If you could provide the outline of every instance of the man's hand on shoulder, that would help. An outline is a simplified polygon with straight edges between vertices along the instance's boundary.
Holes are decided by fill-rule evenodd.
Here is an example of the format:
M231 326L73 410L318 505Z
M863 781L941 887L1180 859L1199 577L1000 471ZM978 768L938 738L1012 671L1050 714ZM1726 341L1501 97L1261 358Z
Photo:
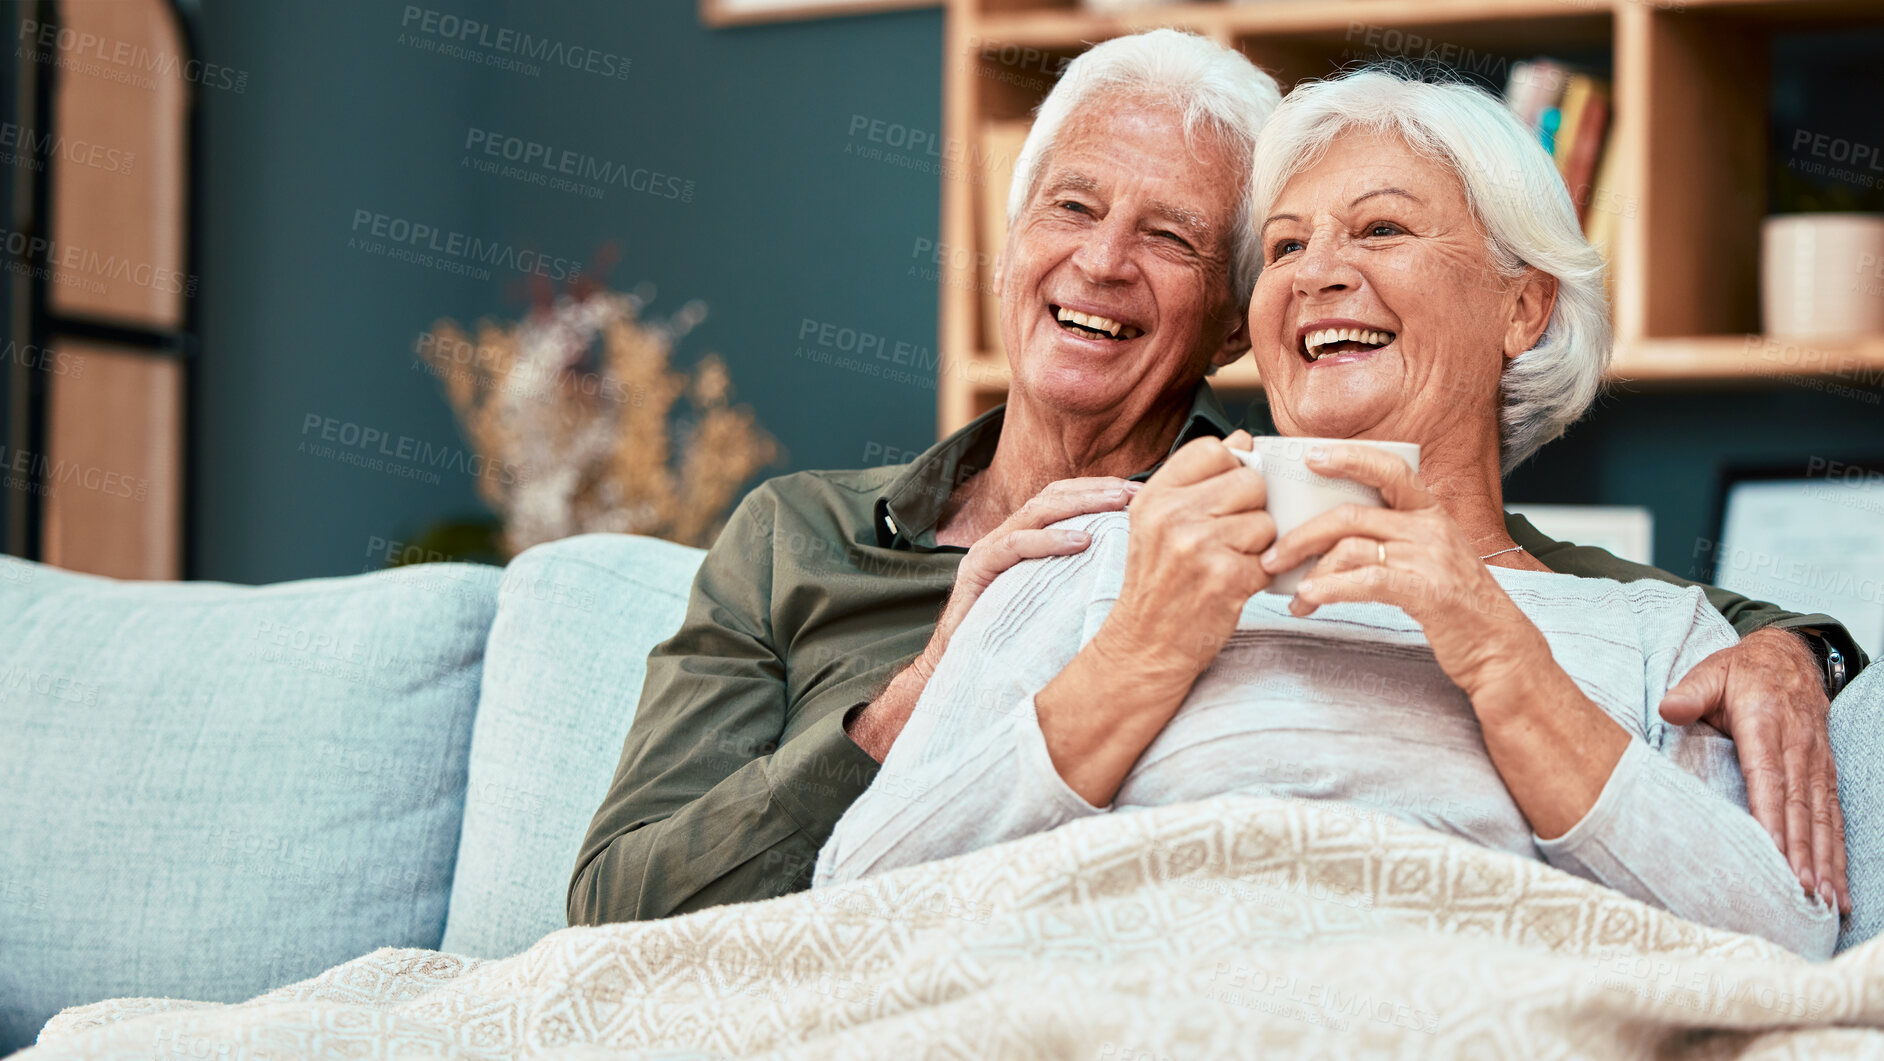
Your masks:
M1733 738L1746 781L1750 812L1769 831L1807 891L1835 900L1841 912L1850 912L1843 821L1828 730L1829 705L1818 660L1801 636L1785 629L1767 628L1753 632L1735 646L1715 652L1690 671L1666 696L1659 707L1664 720L1679 726L1704 720Z
M993 530L972 544L959 566L950 596L924 651L900 672L873 702L850 714L845 723L846 734L866 752L881 763L908 719L955 632L984 591L995 578L1023 560L1068 555L1084 551L1092 539L1086 531L1048 528L1054 523L1076 516L1123 509L1143 485L1115 477L1089 477L1056 481L1048 485Z

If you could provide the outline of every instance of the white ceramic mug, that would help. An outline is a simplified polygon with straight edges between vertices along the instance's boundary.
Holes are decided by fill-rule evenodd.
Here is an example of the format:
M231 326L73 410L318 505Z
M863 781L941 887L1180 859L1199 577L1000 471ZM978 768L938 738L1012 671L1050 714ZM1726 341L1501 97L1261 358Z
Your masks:
M1254 438L1252 451L1231 450L1243 461L1263 474L1267 489L1267 509L1276 523L1278 540L1312 518L1345 503L1369 507L1385 507L1379 490L1350 480L1320 475L1306 467L1306 451L1317 446L1330 447L1349 445L1379 448L1403 460L1414 472L1418 472L1420 445L1407 442L1279 436L1261 436ZM1316 554L1297 567L1276 575L1265 591L1291 596L1303 577L1321 557Z

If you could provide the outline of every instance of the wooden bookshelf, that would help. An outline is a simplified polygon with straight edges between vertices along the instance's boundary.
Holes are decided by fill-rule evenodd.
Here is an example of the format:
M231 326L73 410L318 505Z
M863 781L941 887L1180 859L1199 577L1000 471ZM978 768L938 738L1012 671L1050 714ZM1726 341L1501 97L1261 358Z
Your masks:
M1758 231L1766 210L1768 44L1782 31L1884 25L1884 3L1870 0L1283 0L1192 2L1106 15L1083 10L1076 0L946 0L944 130L962 160L942 180L942 239L949 248L940 285L938 427L946 434L1004 399L1009 374L984 303L999 235L983 218L984 201L1002 201L1009 173L989 144L1011 141L1052 85L1056 64L1107 38L1162 26L1191 30L1236 47L1288 87L1373 56L1431 57L1502 83L1506 60L1600 52L1610 58L1615 108L1608 150L1617 153L1618 228L1612 255L1615 379L1665 386L1755 382L1777 376L1811 376L1828 385L1850 378L1873 387L1884 377L1884 336L1829 344L1758 337ZM1252 392L1262 385L1248 357L1222 370L1212 382L1221 390Z

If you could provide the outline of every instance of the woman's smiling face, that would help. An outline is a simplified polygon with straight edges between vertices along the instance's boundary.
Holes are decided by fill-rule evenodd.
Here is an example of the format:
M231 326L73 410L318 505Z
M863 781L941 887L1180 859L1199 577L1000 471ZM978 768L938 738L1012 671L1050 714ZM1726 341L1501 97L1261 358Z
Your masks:
M1535 269L1512 281L1495 266L1484 230L1468 206L1463 184L1448 165L1419 154L1392 134L1349 133L1337 136L1320 160L1291 178L1259 224L1264 266L1249 308L1249 330L1274 420L1284 435L1391 439L1429 444L1465 430L1477 445L1489 431L1495 452L1499 377L1504 361L1532 347L1549 319L1553 284Z

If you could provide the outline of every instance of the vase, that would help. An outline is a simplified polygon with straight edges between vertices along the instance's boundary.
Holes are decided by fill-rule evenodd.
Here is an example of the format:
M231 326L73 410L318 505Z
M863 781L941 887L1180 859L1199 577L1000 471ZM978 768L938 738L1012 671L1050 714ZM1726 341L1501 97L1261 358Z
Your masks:
M1769 335L1817 339L1847 339L1884 334L1884 214L1817 213L1769 216L1762 224L1761 281L1763 329Z

